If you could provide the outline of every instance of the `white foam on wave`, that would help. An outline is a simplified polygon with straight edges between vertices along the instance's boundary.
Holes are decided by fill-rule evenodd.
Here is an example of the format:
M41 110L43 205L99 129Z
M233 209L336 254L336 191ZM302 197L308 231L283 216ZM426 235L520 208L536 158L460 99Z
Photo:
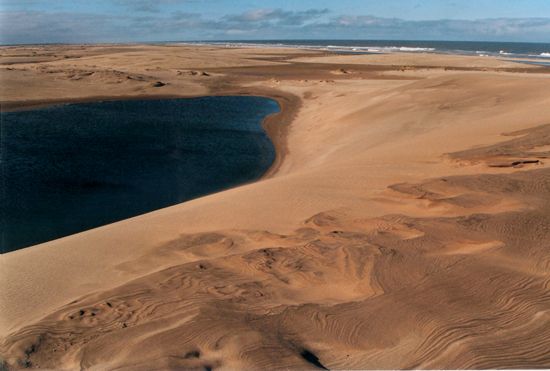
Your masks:
M475 54L480 57L489 57L491 56L490 52L486 51L476 51ZM468 54L467 52L463 52L465 53L461 53L464 54Z
M430 51L434 51L437 49L433 48L414 47L400 47L399 49L400 51L417 52Z
M364 47L362 48L368 50L366 51L375 52L394 52L398 51L405 52L431 52L436 50L436 48L418 47L396 46L367 46L369 47Z
M544 53L536 54L529 54L526 56L533 58L550 58L550 53L546 52L542 52Z
M330 45L326 47L328 50L345 51L352 51L357 52L366 51L370 51L370 49L369 47L361 46L344 46L334 45Z
M291 43L287 44L283 42L277 43L265 42L267 43L258 42L220 41L202 42L183 42L178 44L209 45L221 45L230 48L259 48L263 47L286 48L292 48L327 51L332 52L373 53L392 53L396 52L415 53L436 53L466 55L476 55L481 57L504 56L520 56L536 58L550 58L550 52L543 52L539 54L521 54L509 52L505 50L501 50L497 53L496 51L476 50L462 50L458 49L454 50L438 49L433 47L405 46L397 44L381 45L335 45L305 44Z
M368 52L376 53L399 52L397 51L406 52L431 52L436 51L436 48L420 47L394 46L356 46L332 45L328 45L322 48L323 50L338 51ZM297 44L292 46L297 47Z

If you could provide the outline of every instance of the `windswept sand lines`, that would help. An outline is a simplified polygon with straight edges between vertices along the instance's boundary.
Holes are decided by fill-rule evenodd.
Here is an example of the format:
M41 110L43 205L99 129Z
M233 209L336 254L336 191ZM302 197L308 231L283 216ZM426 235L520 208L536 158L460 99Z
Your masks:
M457 152L448 155L451 159L455 159L462 162L467 161L473 164L481 162L486 164L490 167L522 167L526 165L543 165L550 156L550 149L547 144L550 140L550 125L544 125L531 129L502 134L505 136L511 136L515 138L504 142L489 146Z
M289 236L256 231L222 231L206 234L184 235L160 248L171 266L111 290L94 294L67 305L38 322L10 335L1 346L10 364L25 367L54 367L60 364L76 367L116 368L121 365L139 370L154 367L181 368L218 367L235 368L260 367L319 368L438 368L540 367L549 365L550 291L548 287L547 252L550 230L540 227L550 222L541 188L549 190L549 172L544 169L513 174L449 177L450 188L458 186L471 192L492 185L494 197L504 197L510 190L526 204L528 211L508 211L496 214L435 218L415 218L396 215L375 219L355 219L342 211L321 213L307 220L304 227ZM518 235L515 229L521 219L525 233ZM201 256L200 247L213 254L212 258ZM145 256L134 261L138 268ZM433 180L413 188L427 187ZM128 269L133 263L128 261L123 268Z
M527 284L521 277L499 274L493 277L490 272L479 284L478 290L487 294L485 298L478 295L464 297L465 291L454 293L457 302L464 301L465 304L469 302L475 312L475 317L470 319L464 317L465 310L457 311L450 307L441 307L444 318L426 338L422 344L415 350L417 361L411 367L431 368L439 362L443 362L453 368L476 367L475 365L468 365L468 355L474 351L478 344L484 344L483 338L500 336L499 342L504 349L507 343L515 342L514 335L506 339L504 333L512 333L538 313L548 307L548 293L543 290L540 282ZM542 322L530 329L535 335L541 330L545 330ZM465 287L477 287L466 282ZM514 292L509 292L510 288L517 288ZM499 361L495 357L493 367ZM491 288L483 290L483 285ZM512 363L505 367L513 367ZM498 284L492 283L499 280Z
M416 198L448 204L448 210L461 210L447 215L419 217L392 214L377 218L360 218L344 209L322 212L307 219L293 233L283 234L249 230L234 230L184 235L119 266L120 271L137 271L147 264L156 264L158 270L112 289L88 295L9 335L0 346L7 362L14 367L83 367L144 369L155 368L437 368L550 367L550 279L548 245L550 238L550 170L542 169L511 173L456 176L395 185L386 196L414 202ZM456 202L458 195L468 195L467 201Z

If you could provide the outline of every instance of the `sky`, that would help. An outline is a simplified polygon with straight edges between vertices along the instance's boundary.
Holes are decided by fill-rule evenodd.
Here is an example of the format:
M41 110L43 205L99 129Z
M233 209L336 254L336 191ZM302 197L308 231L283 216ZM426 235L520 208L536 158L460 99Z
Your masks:
M0 0L0 44L38 43L148 42L161 41L295 39L366 39L506 41L550 42L550 0Z

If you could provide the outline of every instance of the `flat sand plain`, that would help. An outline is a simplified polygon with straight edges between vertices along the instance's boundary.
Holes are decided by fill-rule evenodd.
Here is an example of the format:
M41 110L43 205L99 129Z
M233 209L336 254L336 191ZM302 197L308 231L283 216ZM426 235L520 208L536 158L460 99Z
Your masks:
M76 369L268 369L503 368L550 368L550 69L495 59L424 54L338 55L293 49L249 49L171 45L100 45L5 47L0 49L0 99L3 110L32 108L55 103L109 99L153 98L232 94L252 94L273 97L281 103L283 112L265 124L277 147L277 162L260 181L75 235L0 256L0 352L4 366Z

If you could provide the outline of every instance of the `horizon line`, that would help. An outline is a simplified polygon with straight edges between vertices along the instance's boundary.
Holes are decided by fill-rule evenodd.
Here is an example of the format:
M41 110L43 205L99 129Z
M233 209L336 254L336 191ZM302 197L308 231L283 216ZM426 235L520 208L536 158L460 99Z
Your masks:
M172 43L193 43L232 42L257 42L288 41L389 41L412 42L439 42L462 43L499 43L522 44L550 44L550 41L507 41L485 40L456 40L434 39L377 39L355 38L293 38L285 38L279 39L267 38L265 39L200 39L178 40L135 41L106 41L84 42L58 42L36 43L31 42L27 43L4 43L0 42L0 46L22 46L45 45L132 45L149 44Z

